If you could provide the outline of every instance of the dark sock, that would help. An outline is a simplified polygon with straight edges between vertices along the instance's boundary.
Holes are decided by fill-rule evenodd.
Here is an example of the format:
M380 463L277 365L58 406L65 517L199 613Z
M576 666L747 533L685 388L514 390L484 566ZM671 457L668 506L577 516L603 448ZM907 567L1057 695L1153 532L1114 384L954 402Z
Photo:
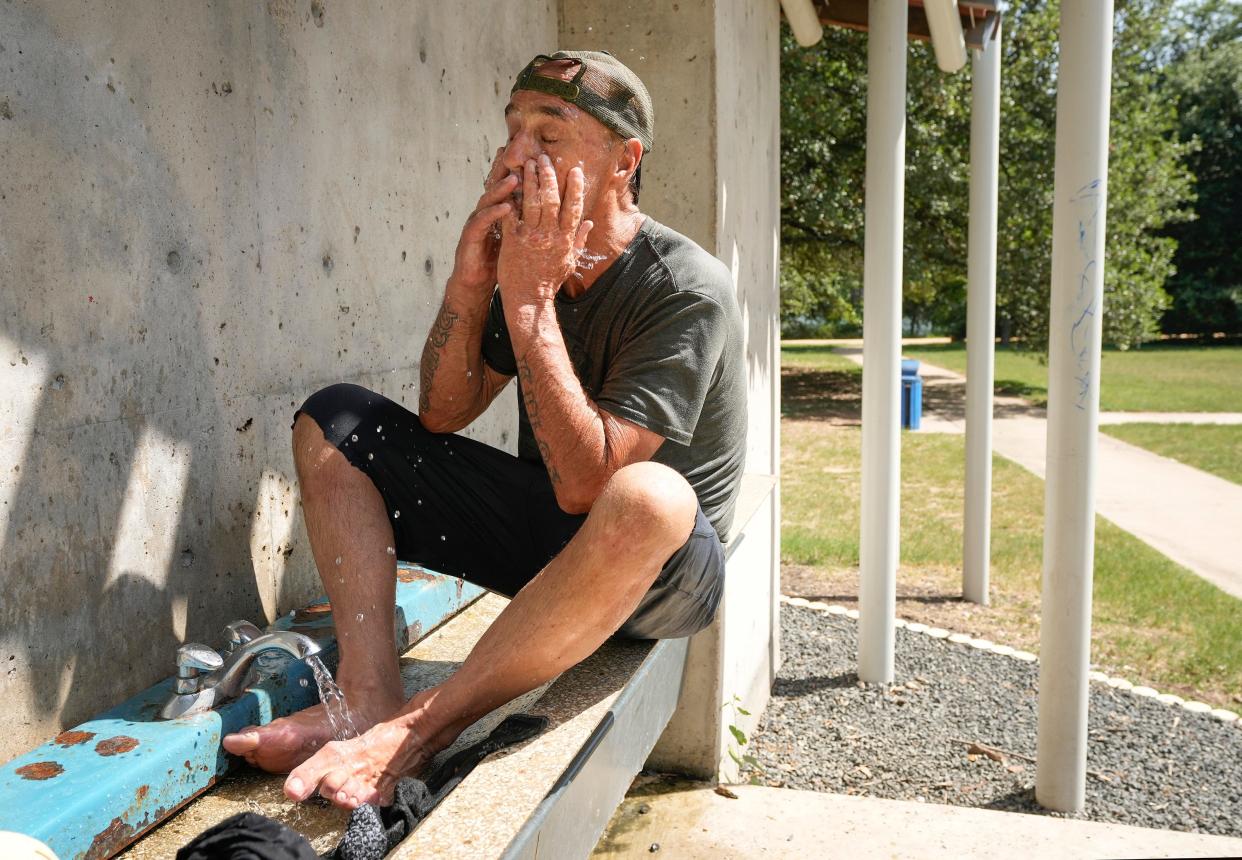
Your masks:
M504 719L486 738L453 754L444 763L418 778L408 777L399 781L394 792L394 800L390 806L379 808L369 805L358 808L351 814L344 837L336 849L326 856L335 860L380 860L416 828L419 824L481 760L491 753L533 737L543 730L548 722L546 717L523 714L512 714Z

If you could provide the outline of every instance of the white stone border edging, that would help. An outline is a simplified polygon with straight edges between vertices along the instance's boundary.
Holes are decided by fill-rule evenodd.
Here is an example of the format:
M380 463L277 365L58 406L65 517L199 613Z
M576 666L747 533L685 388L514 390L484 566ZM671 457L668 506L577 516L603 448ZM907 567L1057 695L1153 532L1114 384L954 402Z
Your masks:
M1135 696L1153 699L1163 704L1180 706L1187 711L1195 713L1206 713L1221 721L1242 727L1242 721L1237 713L1223 708L1213 708L1207 703L1184 699L1171 693L1160 693L1151 687L1135 685L1127 679L1109 676L1103 672L1093 671L1088 674L1090 679ZM909 622L898 617L894 620L895 626L936 639L945 639L949 641L1028 663L1038 662L1037 654L982 639L917 622ZM827 614L847 617L855 620L859 618L859 610L780 594L781 603L817 610Z

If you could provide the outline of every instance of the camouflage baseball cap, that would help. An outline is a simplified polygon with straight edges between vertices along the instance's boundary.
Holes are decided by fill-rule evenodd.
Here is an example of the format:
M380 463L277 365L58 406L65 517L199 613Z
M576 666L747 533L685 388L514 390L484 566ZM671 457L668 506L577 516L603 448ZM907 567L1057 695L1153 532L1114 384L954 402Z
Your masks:
M640 139L645 154L652 150L654 121L652 103L649 93L637 75L609 53L600 51L558 51L552 54L538 54L519 74L510 92L529 90L553 95L577 106L623 137ZM578 63L573 77L568 81L539 74L539 68L550 61L569 60Z

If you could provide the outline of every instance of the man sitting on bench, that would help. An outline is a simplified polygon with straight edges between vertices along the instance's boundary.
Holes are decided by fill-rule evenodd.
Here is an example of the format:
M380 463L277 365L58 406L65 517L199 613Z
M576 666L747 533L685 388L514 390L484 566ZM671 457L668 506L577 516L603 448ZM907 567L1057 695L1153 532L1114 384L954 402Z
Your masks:
M423 350L418 414L360 386L341 383L315 392L294 415L293 450L311 548L333 610L340 651L338 677L360 737L335 742L322 705L224 738L225 749L270 772L289 772L284 792L297 801L318 793L341 807L388 802L397 779L416 772L475 720L584 660L611 635L647 639L689 636L711 623L723 592L724 562L721 540L731 521L745 454L746 382L742 326L729 269L696 244L638 211L638 168L653 139L651 98L635 74L605 52L562 52L536 57L517 78L505 114L509 141L498 150L479 202L463 228L442 305ZM465 579L512 598L453 676L406 701L399 672L392 613L398 557ZM518 457L456 434L478 417L514 376L519 379Z

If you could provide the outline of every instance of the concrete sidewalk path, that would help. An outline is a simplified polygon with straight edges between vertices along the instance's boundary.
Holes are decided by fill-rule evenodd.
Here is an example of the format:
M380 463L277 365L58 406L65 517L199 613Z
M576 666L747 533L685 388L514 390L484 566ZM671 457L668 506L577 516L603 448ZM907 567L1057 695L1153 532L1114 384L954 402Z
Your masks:
M1058 860L1081 858L1220 857L1242 856L1242 839L1176 832L1018 813L747 785L727 786L738 798L730 799L703 785L685 790L627 797L618 809L593 857L751 858L847 858L863 860L874 858L1054 858Z
M1101 433L1098 437L1096 512L1183 566L1235 597L1242 598L1242 486ZM993 451L1046 478L1046 412L1018 397L994 396ZM965 378L960 374L923 362L919 369L924 381L924 412L919 432L964 433ZM862 365L861 349L846 347L836 351ZM1171 416L1177 413L1103 413L1109 415Z
M1098 437L1096 509L1099 514L1233 596L1242 598L1242 486L1100 433ZM993 429L994 451L1043 477L1046 471L1046 421L1040 417L996 418Z

